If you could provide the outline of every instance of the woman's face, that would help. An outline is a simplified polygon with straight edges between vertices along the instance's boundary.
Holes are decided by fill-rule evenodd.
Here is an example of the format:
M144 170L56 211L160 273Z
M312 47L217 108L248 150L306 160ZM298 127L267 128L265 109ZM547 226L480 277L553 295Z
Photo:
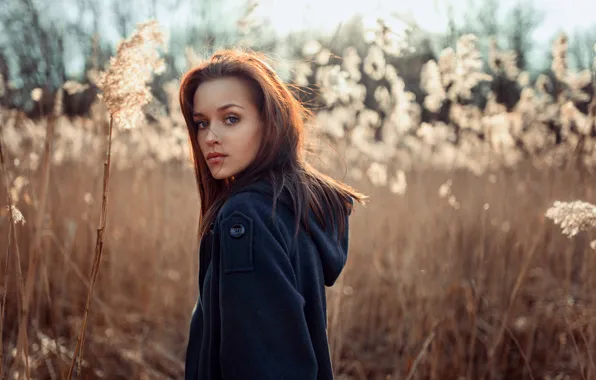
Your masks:
M232 177L241 172L251 164L256 156L261 142L262 130L262 122L248 81L234 77L226 77L203 82L196 90L193 101L193 117L197 133L198 145L214 179L224 179Z

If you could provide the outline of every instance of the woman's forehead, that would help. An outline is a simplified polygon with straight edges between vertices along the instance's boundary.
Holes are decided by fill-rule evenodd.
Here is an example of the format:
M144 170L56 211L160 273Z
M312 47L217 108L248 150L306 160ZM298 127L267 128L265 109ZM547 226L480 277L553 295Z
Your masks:
M211 80L200 84L195 92L193 102L193 107L195 112L203 112L200 110L214 110L224 105L232 103L245 107L253 102L250 84L246 81L233 77L225 77Z

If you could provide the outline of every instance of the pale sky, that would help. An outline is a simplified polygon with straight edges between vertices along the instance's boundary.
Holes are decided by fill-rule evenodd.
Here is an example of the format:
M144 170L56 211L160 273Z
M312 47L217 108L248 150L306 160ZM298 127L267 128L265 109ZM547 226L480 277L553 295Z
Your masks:
M281 33L299 30L304 28L313 29L334 30L338 23L349 18L356 13L362 13L374 18L387 15L392 12L409 13L421 27L431 32L439 33L446 30L447 22L446 5L451 3L456 14L462 12L472 4L477 7L483 0L255 0L258 2L257 15L268 16L276 30ZM529 0L544 12L544 21L536 31L535 38L541 42L550 40L557 32L562 30L572 34L577 29L596 28L596 0ZM158 0L158 19L166 25L184 25L192 16L188 6L189 2L202 0L183 0L177 10L171 7L172 0ZM220 9L223 18L231 14L230 9L237 15L239 4L246 4L247 0L220 0L225 9ZM131 0L135 5L135 13L141 21L149 17L148 8L149 0ZM522 0L500 0L501 8L505 10L509 9ZM71 0L62 0L64 4ZM109 9L104 12L109 14Z
M470 4L470 0L411 0L407 1L393 0L260 0L260 11L271 15L276 29L282 32L299 29L303 26L333 30L335 25L358 12L375 16L383 16L392 11L411 13L412 17L425 29L432 32L441 32L445 30L447 25L446 4L451 3L456 13L460 12ZM540 40L550 39L557 30L564 30L571 34L577 28L596 27L596 0L533 0L533 4L545 12L544 22L536 32L536 38ZM501 5L504 10L512 7L520 0L500 0ZM480 0L474 0L473 4L478 5Z
M302 29L320 29L333 32L339 23L359 12L374 20L378 17L384 17L393 12L408 13L423 29L433 33L445 32L447 25L447 4L451 3L456 16L463 13L470 5L479 6L483 0L306 0L256 0L258 4L256 16L264 16L272 22L275 29L281 34ZM596 0L531 0L535 6L543 11L544 19L533 35L536 45L536 51L548 52L550 41L559 31L566 31L571 37L575 31L590 28L596 31ZM157 18L167 28L175 28L189 24L194 16L188 5L201 0L180 0L178 8L171 6L176 0L158 0ZM222 24L233 25L239 11L245 6L247 0L220 0L221 8L217 10L218 16L222 18ZM120 39L113 25L113 18L110 7L111 2L105 2L107 8L103 10L102 28L106 37L114 42ZM150 0L132 0L136 23L149 19ZM519 2L529 0L501 0L501 8L504 12ZM67 10L71 0L61 0Z

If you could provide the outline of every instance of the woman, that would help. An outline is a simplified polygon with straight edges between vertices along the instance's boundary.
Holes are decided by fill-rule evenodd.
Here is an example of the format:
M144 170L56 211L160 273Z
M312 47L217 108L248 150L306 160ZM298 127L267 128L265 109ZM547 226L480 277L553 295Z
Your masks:
M260 55L253 53L226 50L218 52L208 60L184 74L180 88L180 103L190 137L201 208L199 223L199 297L192 315L185 367L186 379L214 380L265 379L333 379L327 335L325 286L332 286L345 265L348 247L348 220L354 200L364 203L365 197L348 186L318 172L304 161L304 120L309 114Z

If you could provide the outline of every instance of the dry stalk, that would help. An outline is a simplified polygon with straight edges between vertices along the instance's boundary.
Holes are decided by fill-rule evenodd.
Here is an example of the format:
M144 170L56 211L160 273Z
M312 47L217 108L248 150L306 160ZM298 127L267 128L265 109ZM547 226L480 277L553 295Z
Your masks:
M527 257L519 274L511 294L508 306L501 321L501 325L497 334L497 337L488 351L488 358L487 371L482 378L483 380L488 373L493 373L494 360L495 352L501 341L507 328L507 325L515 300L520 289L535 253L540 240L541 235L537 234L536 235Z
M24 303L23 284L23 279L21 267L21 261L16 228L14 228L15 222L12 211L13 206L10 194L8 173L6 169L2 146L2 142L0 138L0 165L4 174L4 179L7 202L9 210L9 231L7 252L6 259L6 270L2 305L0 313L0 364L3 364L2 347L3 349L3 328L8 282L8 270L10 250L12 239L15 243L16 261L16 271L18 279L17 286L20 298L21 306L19 310L19 315L21 314ZM26 344L24 348L24 353L19 356L24 359L26 378L30 380L30 372L28 360L28 348ZM3 378L3 365L0 365L0 378Z
M57 115L53 114L48 123L44 145L42 174L41 185L41 192L36 216L34 237L29 254L29 263L22 307L23 311L20 321L19 328L18 347L19 351L23 350L23 347L28 345L27 331L29 315L29 306L34 289L35 281L37 277L37 267L39 255L41 249L40 245L42 233L49 184L51 161L51 150Z
M426 353L429 346L434 339L436 335L436 331L440 323L436 323L431 332L425 340L422 347L419 352L415 359L407 376L405 380L411 380L415 373L418 365Z
M103 237L106 225L108 193L109 176L110 172L112 135L113 125L113 118L111 115L109 124L108 141L106 159L104 163L103 190L102 195L102 204L99 225L97 232L94 260L92 267L90 285L88 291L84 315L78 337L76 346L68 375L68 379L72 379L74 368L77 361L77 357L79 357L77 368L77 376L80 376L80 372L82 356L82 352L85 339L85 333L93 291L96 280L103 251Z
M589 362L592 372L593 375L596 375L596 368L589 342L582 330L579 330L579 333L585 345L589 360Z
M8 284L8 270L10 253L11 243L11 235L13 226L12 215L10 217L9 226L8 241L7 248L6 257L3 274L5 280L3 287L2 302L0 305L0 379L4 379L4 365L3 367L4 360L3 355L3 351L2 347L4 347L3 342L3 332L5 309ZM1 153L1 147L0 149L0 155Z
M466 374L466 380L472 379L474 360L473 360L476 347L477 334L478 328L478 313L477 313L481 306L481 295L476 291L470 290L471 286L467 286L464 288L468 305L471 305L468 313L473 321L472 324L472 329L469 347L468 348L468 356L470 359L467 370ZM482 243L484 247L484 240ZM475 293L477 294L470 294ZM484 225L483 228L484 231Z

